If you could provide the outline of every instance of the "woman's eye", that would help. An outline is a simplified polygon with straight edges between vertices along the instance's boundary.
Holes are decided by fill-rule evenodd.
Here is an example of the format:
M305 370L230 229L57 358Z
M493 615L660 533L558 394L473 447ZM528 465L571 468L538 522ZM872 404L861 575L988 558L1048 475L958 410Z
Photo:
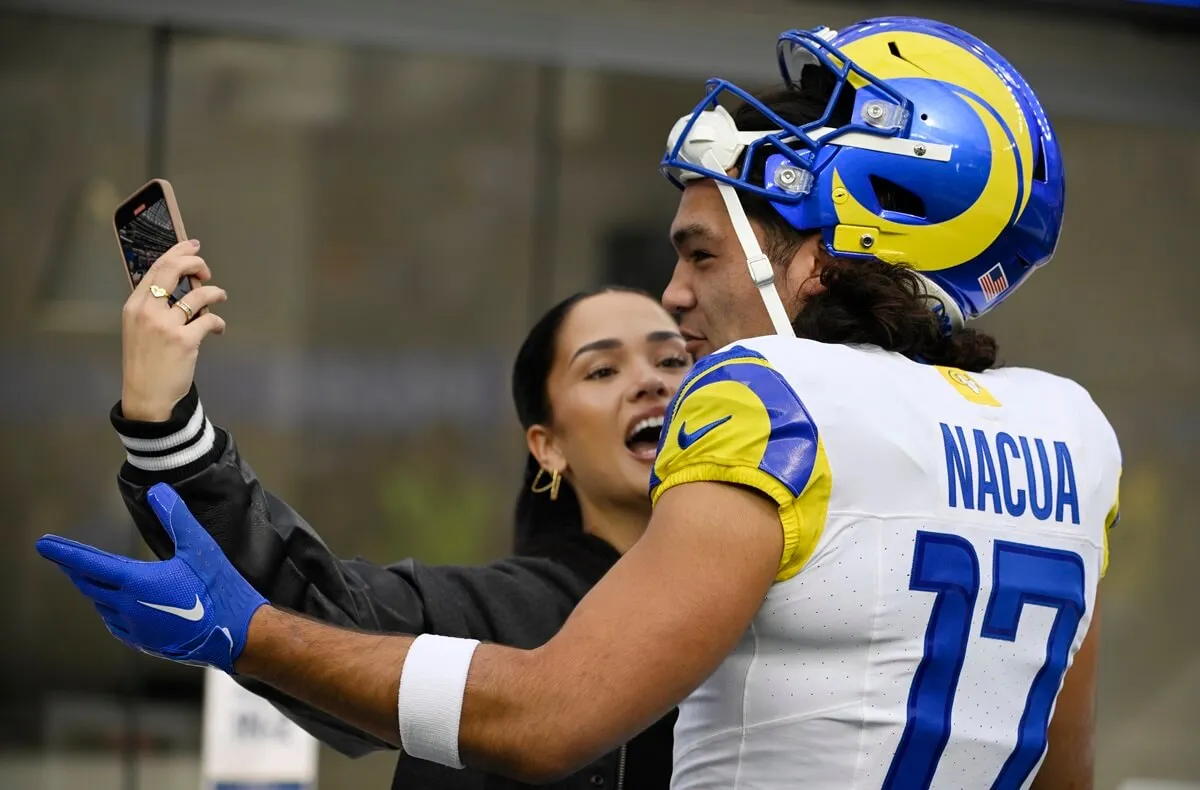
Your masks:
M590 380L607 378L616 373L616 370L610 366L605 366L591 371L587 374L586 379Z
M693 262L699 262L713 258L714 256L703 250L696 250L691 253L690 257Z
M687 367L690 363L689 359L682 357L672 357L662 361L660 364L665 367L674 368L678 368Z

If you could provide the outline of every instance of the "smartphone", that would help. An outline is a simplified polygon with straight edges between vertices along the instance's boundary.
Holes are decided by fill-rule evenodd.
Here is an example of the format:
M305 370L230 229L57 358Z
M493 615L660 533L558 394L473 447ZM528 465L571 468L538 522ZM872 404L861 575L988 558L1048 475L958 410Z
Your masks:
M187 237L172 186L165 179L152 179L121 203L114 213L114 227L131 288L135 288L152 264L173 246ZM183 277L168 299L172 305L195 286L191 277Z

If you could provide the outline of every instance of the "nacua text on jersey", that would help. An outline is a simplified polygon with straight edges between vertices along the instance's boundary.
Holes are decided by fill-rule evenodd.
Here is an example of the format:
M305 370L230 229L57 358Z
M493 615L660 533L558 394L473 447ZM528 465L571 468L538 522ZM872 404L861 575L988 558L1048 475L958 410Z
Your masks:
M1041 521L1050 520L1079 524L1079 507L1078 492L1070 449L1066 442L1001 432L988 432L940 423L945 450L949 506L1018 517L1028 514Z

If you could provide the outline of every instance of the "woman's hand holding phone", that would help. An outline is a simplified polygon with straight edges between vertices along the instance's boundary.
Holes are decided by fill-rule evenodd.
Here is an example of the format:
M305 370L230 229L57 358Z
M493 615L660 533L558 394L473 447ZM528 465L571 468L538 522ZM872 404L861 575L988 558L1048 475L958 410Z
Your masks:
M147 270L124 305L122 322L123 352L122 413L127 419L154 422L168 421L176 403L186 396L192 384L200 346L207 335L224 333L227 324L211 308L227 299L226 291L216 286L205 284L212 276L209 267L199 255L199 241L189 240L174 245ZM201 284L173 305L170 298L182 278L190 276Z

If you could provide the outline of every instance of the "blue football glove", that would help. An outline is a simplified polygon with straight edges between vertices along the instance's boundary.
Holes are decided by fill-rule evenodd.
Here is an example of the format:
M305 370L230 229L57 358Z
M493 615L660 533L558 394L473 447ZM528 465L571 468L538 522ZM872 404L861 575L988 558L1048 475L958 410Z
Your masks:
M37 552L60 566L80 591L91 599L112 634L132 648L173 661L212 666L229 673L245 645L251 617L266 601L235 569L171 487L160 483L148 490L148 502L176 546L174 558L144 563L50 534L37 541Z

